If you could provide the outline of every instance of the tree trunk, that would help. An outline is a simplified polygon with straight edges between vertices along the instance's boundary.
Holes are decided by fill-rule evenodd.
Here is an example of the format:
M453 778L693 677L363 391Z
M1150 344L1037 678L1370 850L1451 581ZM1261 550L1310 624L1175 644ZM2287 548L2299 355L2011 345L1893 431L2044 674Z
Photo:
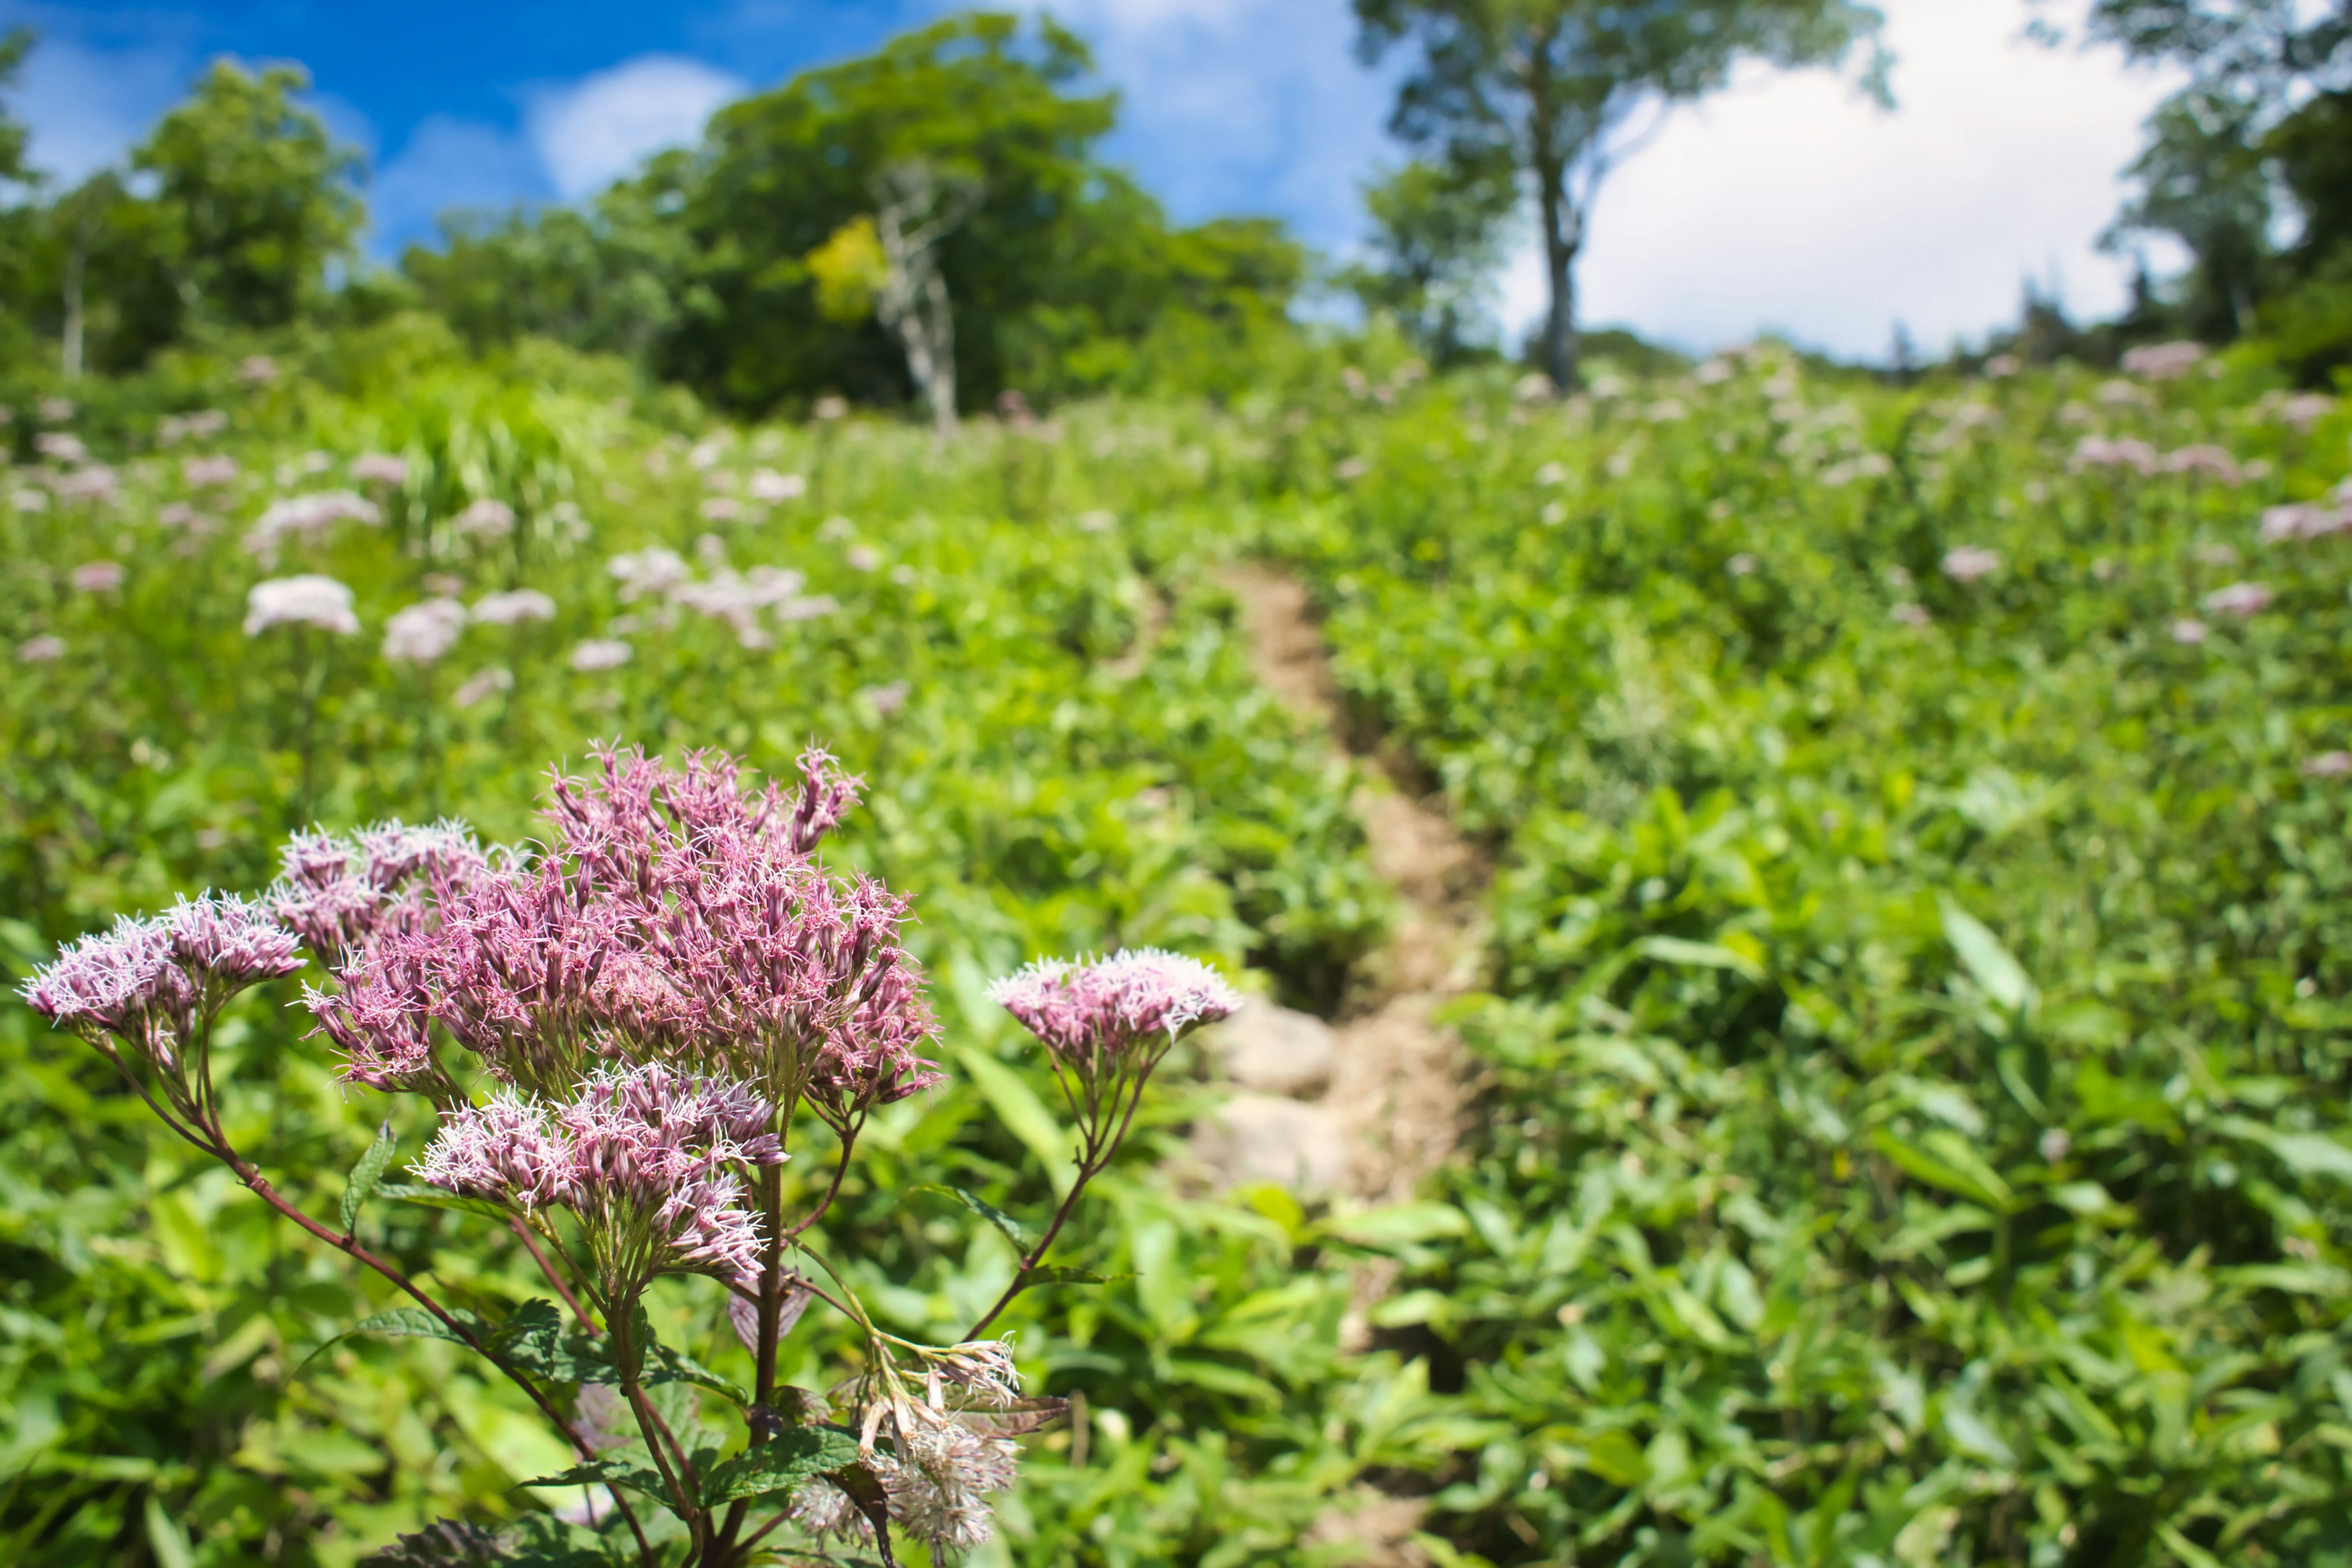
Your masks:
M883 180L886 195L876 215L877 231L885 253L885 274L877 310L885 325L898 334L908 361L909 374L930 415L935 431L945 437L957 426L957 378L954 359L955 343L951 304L936 251L940 240L968 217L978 200L976 189L967 186L941 192L928 170L911 163L890 170Z
M63 296L63 322L60 349L61 375L68 382L79 380L83 374L85 325L84 284L87 258L86 237L78 233L68 255L64 273Z
M1579 382L1579 343L1575 320L1573 266L1580 246L1582 220L1567 190L1566 163L1539 158L1537 172L1548 290L1548 310L1543 334L1543 367L1557 391L1564 395L1576 389Z

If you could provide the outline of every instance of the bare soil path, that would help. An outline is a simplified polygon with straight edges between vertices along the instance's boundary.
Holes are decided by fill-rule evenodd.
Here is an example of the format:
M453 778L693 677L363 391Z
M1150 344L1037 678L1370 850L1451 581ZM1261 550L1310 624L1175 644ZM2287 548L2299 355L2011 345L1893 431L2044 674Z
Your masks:
M1353 752L1373 773L1350 804L1366 831L1373 868L1398 893L1402 909L1386 943L1370 957L1334 1026L1337 1061L1326 1105L1340 1122L1347 1145L1347 1187L1357 1197L1376 1202L1402 1202L1453 1152L1464 1130L1466 1073L1458 1041L1433 1021L1442 1005L1475 985L1483 942L1480 899L1489 869L1436 805L1420 798L1376 753ZM1344 751L1349 731L1325 643L1302 585L1274 567L1254 563L1227 570L1220 580L1237 598L1256 674L1281 702L1324 727L1335 750Z

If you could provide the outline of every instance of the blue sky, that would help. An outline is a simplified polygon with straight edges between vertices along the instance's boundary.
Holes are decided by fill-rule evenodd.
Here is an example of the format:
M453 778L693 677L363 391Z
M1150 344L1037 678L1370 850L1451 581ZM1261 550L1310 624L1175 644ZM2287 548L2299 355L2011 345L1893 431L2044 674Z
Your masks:
M1828 76L1749 77L1710 104L1678 111L1603 193L1581 281L1586 313L1703 349L1774 328L1853 355L1876 353L1899 319L1926 344L1982 331L2013 316L2023 276L2054 281L2078 310L2106 310L2120 297L2120 265L2092 248L2117 201L2116 177L2163 83L2101 55L2054 54L2019 43L2026 0L1883 0L1896 55L1897 112L1883 114ZM427 236L444 208L578 199L659 147L690 140L713 107L948 10L944 0L699 0L661 6L602 0L413 0L396 6L367 0L0 1L0 24L28 23L43 36L16 103L35 132L35 162L70 178L119 156L213 55L299 59L311 69L330 123L369 154L377 254ZM1395 72L1360 65L1347 0L1055 0L1053 10L1088 38L1127 109L1112 150L1183 219L1270 211L1328 250L1343 250L1358 233L1360 180L1396 152L1383 132ZM1524 253L1504 283L1505 315L1523 323L1538 305L1539 276Z

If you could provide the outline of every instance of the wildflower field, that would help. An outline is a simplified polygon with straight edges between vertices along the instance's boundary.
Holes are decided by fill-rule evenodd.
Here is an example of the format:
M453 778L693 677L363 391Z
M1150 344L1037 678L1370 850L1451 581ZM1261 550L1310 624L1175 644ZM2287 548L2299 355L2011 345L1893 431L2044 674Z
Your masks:
M264 889L291 834L462 817L486 845L543 839L549 767L586 771L597 743L724 752L789 785L814 742L865 784L823 855L908 896L941 1084L872 1111L852 1173L812 1235L890 1333L945 1345L990 1311L1070 1187L1077 1145L1047 1056L990 993L1035 957L1167 948L1297 1010L1349 1016L1400 910L1359 816L1368 786L1425 794L1478 850L1472 987L1444 1010L1469 1110L1454 1158L1402 1203L1209 1181L1188 1136L1228 1092L1193 1039L1176 1047L1041 1285L1002 1316L1027 1393L1071 1400L1068 1417L1029 1436L974 1563L2352 1563L2345 935L2352 927L2347 414L2244 363L2144 352L2116 377L2068 366L1900 386L1811 368L1770 346L1559 402L1491 370L1434 379L1372 341L1352 366L1310 359L1230 405L1106 401L974 422L950 438L828 405L806 421L736 428L604 365L534 350L483 365L403 340L398 322L277 361L187 358L143 380L12 407L0 492L0 1562L351 1564L444 1516L488 1526L581 1503L572 1451L509 1381L446 1338L349 1333L398 1300L168 1134L100 1058L16 994L65 942L203 889ZM224 1126L281 1193L490 1321L549 1289L522 1241L423 1186L450 1170L433 1106L356 1085L289 976L231 1002L211 1040ZM1260 678L1231 575L1252 562L1305 585L1338 683L1331 725L1284 706ZM753 1376L717 1279L661 1279L646 1297L648 1328L720 1384ZM819 1306L782 1340L778 1376L813 1391L860 1348L853 1322ZM566 1524L515 1562L641 1561L614 1533ZM720 1394L671 1382L667 1419L716 1433ZM799 1148L778 1179L804 1205L829 1173ZM396 1165L348 1179L382 1135Z

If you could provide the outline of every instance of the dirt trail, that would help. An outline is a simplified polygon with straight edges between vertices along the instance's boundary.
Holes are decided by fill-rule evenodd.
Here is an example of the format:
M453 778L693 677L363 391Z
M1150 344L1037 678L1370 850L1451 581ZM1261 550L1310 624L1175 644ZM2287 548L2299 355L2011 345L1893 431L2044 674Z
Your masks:
M1366 831L1372 867L1397 891L1402 907L1388 942L1366 962L1359 985L1334 1025L1337 1062L1326 1105L1339 1120L1348 1145L1348 1187L1358 1197L1375 1202L1402 1202L1452 1153L1464 1131L1465 1072L1458 1043L1431 1022L1442 1004L1475 985L1483 939L1480 900L1488 868L1444 815L1420 799L1376 753L1354 752L1375 774L1350 804ZM1223 573L1220 580L1238 599L1255 670L1262 681L1286 707L1324 723L1337 750L1350 732L1322 637L1302 585L1272 568L1252 563Z

